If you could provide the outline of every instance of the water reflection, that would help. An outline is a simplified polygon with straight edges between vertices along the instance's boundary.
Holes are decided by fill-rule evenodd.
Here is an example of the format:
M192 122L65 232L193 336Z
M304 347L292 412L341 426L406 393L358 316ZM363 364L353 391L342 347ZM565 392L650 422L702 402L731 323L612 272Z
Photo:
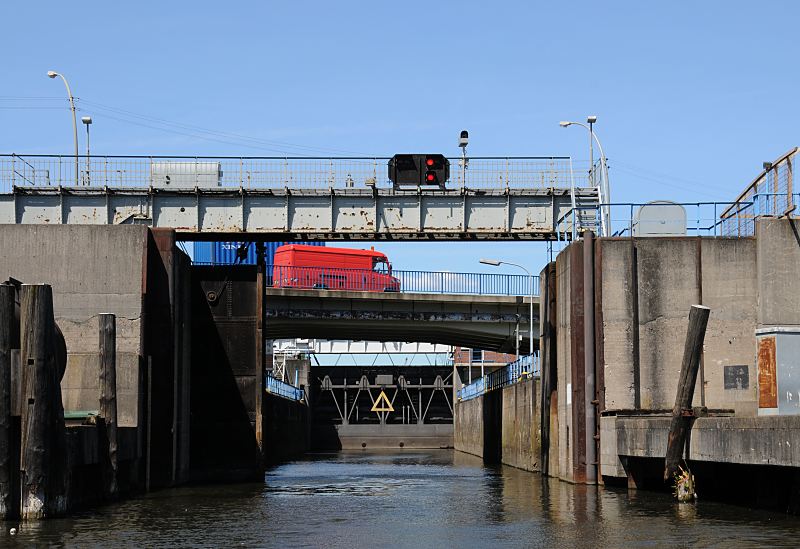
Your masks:
M277 467L267 473L264 483L191 487L163 491L67 519L21 525L18 536L8 536L9 523L0 535L1 547L27 547L34 545L61 547L212 547L233 546L260 547L480 547L501 545L505 547L717 547L796 546L800 522L794 517L705 502L696 505L675 504L668 495L571 485L508 467L487 468L475 457L449 451L406 451L402 453L344 453L316 456Z

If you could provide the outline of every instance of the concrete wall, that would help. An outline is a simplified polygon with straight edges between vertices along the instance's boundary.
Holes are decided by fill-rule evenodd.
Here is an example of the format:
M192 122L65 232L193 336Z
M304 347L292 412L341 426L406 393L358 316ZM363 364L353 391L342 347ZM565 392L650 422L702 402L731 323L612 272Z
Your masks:
M756 224L757 251L758 299L757 319L759 327L800 325L800 277L797 270L800 265L800 221L781 219L759 219Z
M557 376L558 395L557 402L557 428L551 431L551 439L557 440L557 460L550 459L550 475L567 480L573 480L573 436L574 432L573 417L573 409L574 397L572 356L573 352L573 333L582 338L582 332L576 332L572 322L573 299L579 299L582 305L582 296L573 295L571 284L571 276L582 277L582 271L573 270L573 259L582 252L582 247L573 245L557 257L556 266L557 316L556 320Z
M673 407L682 357L689 311L692 304L704 304L712 309L705 342L701 381L695 394L695 405L735 410L741 415L754 415L757 398L755 359L755 330L757 323L758 281L756 275L756 241L751 238L655 238L617 239L609 238L596 240L594 254L595 309L595 351L600 391L597 395L600 411L611 412L636 409L667 410ZM556 307L557 417L551 419L551 450L557 440L557 459L550 459L549 474L566 480L580 482L587 466L585 450L592 426L585 423L586 406L593 399L585 397L583 270L583 241L578 241L560 253L556 261ZM746 367L749 382L741 386L725 386L725 375L730 367ZM614 471L619 465L616 460L601 456L601 462ZM786 284L790 283L787 267L778 267L778 271L787 273Z
M704 404L710 408L752 409L756 399L755 372L754 368L757 288L755 265L756 242L752 239L692 238L651 238L647 239L602 239L598 241L602 296L602 348L605 385L605 409L610 410L631 409L635 407L637 384L635 372L638 360L640 405L642 409L670 409L674 403L687 326L688 312L692 304L704 304L712 309L706 334L703 363L704 384L698 383L694 405ZM725 366L747 366L751 383L744 389L724 389ZM634 346L638 336L638 354Z
M263 450L265 459L269 463L275 463L288 459L299 457L309 449L309 442L310 428L308 407L303 403L290 400L275 395L265 394L263 402Z
M703 369L705 384L705 405L711 408L735 409L737 415L755 415L757 403L757 374L755 362L756 348L755 331L757 319L757 281L753 267L756 260L756 243L751 239L703 239L702 244L701 272L702 276L702 304L711 308L704 346ZM741 389L725 387L725 368L739 365L748 367L748 385ZM699 386L695 397L695 405L699 404ZM681 337L685 338L685 326ZM675 397L673 393L671 406Z
M541 387L539 378L529 380L506 387L502 389L502 463L530 471L538 471L540 467L541 435L540 393Z
M605 381L605 408L610 409L633 409L635 405L634 358L634 340L636 336L634 310L636 299L631 267L633 262L634 250L631 240L600 240L596 243L600 254L599 262L601 279L597 285L602 297L602 305L598 322L602 327L603 338L602 342L604 362L601 366Z
M481 457L483 457L484 439L483 397L473 398L473 399L456 402L454 408L454 448L459 451Z
M137 427L137 455L150 457L149 466L142 461L133 481L155 487L179 483L188 478L189 448L188 368L190 363L186 277L189 258L175 246L175 232L169 230L151 231L144 226L0 225L0 280L12 277L27 283L47 283L53 288L55 318L64 335L68 352L67 368L62 383L62 397L65 411L93 411L99 409L98 313L116 314L117 393L119 427Z
M119 425L123 427L136 427L139 415L138 402L140 356L142 352L143 265L147 243L147 228L140 226L96 226L0 225L0 281L12 277L27 283L46 283L53 287L55 319L64 334L69 354L67 367L62 384L64 410L95 410L99 409L98 313L107 312L117 314L117 397Z
M765 416L752 418L744 417L706 417L695 420L692 430L689 458L694 461L755 465L766 465L800 467L800 416ZM671 418L627 418L617 417L616 422L616 453L621 456L643 457L664 459Z
M454 449L481 457L486 464L500 464L502 459L503 439L503 401L504 394L502 390L495 390L478 397L464 401L456 402L454 409Z

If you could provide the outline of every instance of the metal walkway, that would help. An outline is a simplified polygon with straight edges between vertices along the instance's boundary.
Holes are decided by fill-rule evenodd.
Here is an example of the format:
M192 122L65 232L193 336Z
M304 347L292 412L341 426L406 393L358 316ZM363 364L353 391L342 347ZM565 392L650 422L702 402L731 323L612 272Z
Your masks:
M0 224L143 224L156 228L174 228L182 239L212 240L229 238L235 232L238 239L293 240L421 240L444 239L542 240L555 239L557 221L562 218L560 230L565 231L563 218L577 206L598 203L597 189L587 187L585 172L574 172L570 157L470 158L465 169L460 159L451 159L451 178L445 190L426 188L396 190L387 178L386 158L321 158L79 157L34 155L1 155L0 160Z

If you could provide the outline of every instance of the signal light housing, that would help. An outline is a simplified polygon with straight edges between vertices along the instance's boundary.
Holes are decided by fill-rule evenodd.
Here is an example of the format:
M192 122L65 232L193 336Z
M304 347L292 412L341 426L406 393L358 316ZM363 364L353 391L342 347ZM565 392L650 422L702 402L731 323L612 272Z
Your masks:
M437 186L443 190L449 177L450 161L441 154L396 154L388 162L388 177L394 184L395 189L408 186Z

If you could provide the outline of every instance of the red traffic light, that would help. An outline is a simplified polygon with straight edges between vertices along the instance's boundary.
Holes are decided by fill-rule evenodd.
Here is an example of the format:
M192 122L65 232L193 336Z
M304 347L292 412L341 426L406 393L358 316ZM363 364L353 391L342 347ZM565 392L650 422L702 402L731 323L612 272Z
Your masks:
M428 154L396 154L388 161L388 176L394 185L395 189L411 186L437 186L444 190L449 176L450 163L444 155L426 153Z

